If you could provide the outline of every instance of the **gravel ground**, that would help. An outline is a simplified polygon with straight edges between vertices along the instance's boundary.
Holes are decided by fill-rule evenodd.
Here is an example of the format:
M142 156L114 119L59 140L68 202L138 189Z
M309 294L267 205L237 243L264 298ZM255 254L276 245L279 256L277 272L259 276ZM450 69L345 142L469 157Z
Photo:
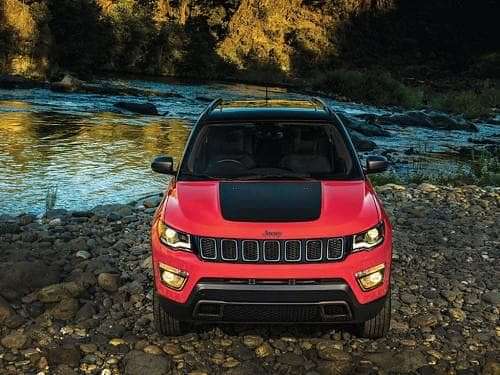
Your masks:
M203 326L184 336L175 338L160 337L155 333L152 321L151 269L148 240L149 224L158 198L147 199L140 205L100 206L89 212L53 211L46 220L40 221L29 215L14 217L0 216L0 374L185 374L223 373L254 375L264 373L293 374L409 373L430 374L500 374L499 267L500 189L472 187L453 188L424 184L407 186L387 185L378 188L380 196L392 218L395 231L393 281L393 318L389 335L379 340L358 339L349 327L239 326Z

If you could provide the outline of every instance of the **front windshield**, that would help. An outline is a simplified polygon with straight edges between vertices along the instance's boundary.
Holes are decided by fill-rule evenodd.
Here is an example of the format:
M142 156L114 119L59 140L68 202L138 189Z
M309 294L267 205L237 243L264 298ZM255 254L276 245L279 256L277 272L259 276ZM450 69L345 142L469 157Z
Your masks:
M179 175L179 180L235 179L254 180L261 179L351 179L361 177L356 162L339 131L332 124L326 124L254 123L246 124L221 124L207 125L191 138Z

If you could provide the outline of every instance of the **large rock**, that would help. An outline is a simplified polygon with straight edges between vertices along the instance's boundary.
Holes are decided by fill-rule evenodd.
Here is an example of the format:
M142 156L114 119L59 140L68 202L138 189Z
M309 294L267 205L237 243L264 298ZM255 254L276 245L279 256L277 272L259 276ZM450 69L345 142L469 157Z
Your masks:
M163 375L169 372L171 365L171 360L161 355L150 354L140 351L134 350L127 354L124 359L125 367L125 375L140 375L144 374L153 375Z
M7 301L1 297L0 298L0 325L3 323L12 316L15 315L15 312Z
M17 234L21 232L21 228L19 224L15 222L5 221L1 221L0 224L0 235L11 234Z
M120 285L120 276L119 274L109 273L102 273L100 274L99 274L97 279L98 283L99 286L103 289L110 292L114 292L117 291Z
M342 113L338 113L338 115L344 124L348 129L354 130L366 136L380 136L387 137L391 134L386 130L384 130L381 126L377 124L373 124L350 117L349 117Z
M59 280L59 272L58 268L52 265L49 266L40 261L22 261L18 262L7 262L0 265L0 295L9 300L19 298L37 289L42 288L48 285L57 283Z
M14 332L4 337L0 340L0 343L5 347L11 349L20 349L24 347L28 339L27 336L22 333L16 332Z
M106 205L100 205L95 207L92 211L92 213L99 217L108 217L108 218L112 216L118 219L131 215L133 213L133 209L131 206L123 204L108 204Z
M500 362L494 360L490 360L485 363L485 364L482 371L482 375L499 375L500 373Z
M46 303L51 303L58 302L64 299L69 298L76 297L80 295L84 290L83 286L75 282L65 282L67 283L54 284L46 287L37 292L37 297L41 302Z
M329 361L323 361L318 364L317 368L317 372L321 375L344 375L353 374L352 368L353 366L352 362L348 361L339 362Z
M55 319L62 320L70 320L74 318L79 309L79 304L77 299L71 298L65 298L56 304L47 311L47 314Z
M124 109L131 112L147 115L157 115L159 114L157 109L155 105L151 103L146 103L126 102L121 101L116 103L115 102L114 106L121 109Z
M62 365L66 365L72 367L78 367L80 363L81 355L80 351L77 347L73 346L66 347L59 347L53 348L48 351L48 360L49 364L53 366Z
M478 132L477 126L470 122L462 119L456 119L444 114L437 113L430 115L434 128L448 130L461 130L473 132Z
M378 124L390 124L405 127L422 127L431 129L448 130L458 130L474 132L478 132L478 128L474 124L462 119L456 119L444 114L438 113L431 113L429 114L423 111L410 111L405 113L380 116L376 118L372 118L372 121Z
M83 83L83 82L74 77L69 74L66 74L61 81L55 82L50 85L50 89L53 91L60 92L73 92L79 90Z
M316 347L318 352L318 356L323 359L331 361L348 362L352 360L350 354L345 352L339 348L338 343L331 341L320 341Z
M404 351L396 353L392 352L387 352L369 353L365 357L380 368L389 373L393 372L396 373L406 373L413 372L427 364L425 356L421 351L415 350L411 351Z
M489 291L483 294L482 297L483 301L493 305L500 305L500 292L496 290L492 290L494 291Z
M374 150L377 146L376 143L366 138L365 136L358 132L354 130L349 130L349 133L352 141L357 151L370 151Z

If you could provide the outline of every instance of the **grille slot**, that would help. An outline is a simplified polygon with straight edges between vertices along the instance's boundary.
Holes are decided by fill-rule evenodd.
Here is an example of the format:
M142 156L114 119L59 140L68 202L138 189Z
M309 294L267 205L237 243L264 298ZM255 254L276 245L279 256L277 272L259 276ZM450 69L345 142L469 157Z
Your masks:
M247 240L245 240L244 242L243 240L242 259L245 261L258 261L259 257L259 253L258 252L259 248L258 243L257 241Z
M327 249L327 259L330 260L337 260L342 258L343 256L343 239L341 238L334 238L328 240Z
M200 241L200 254L202 258L212 260L217 258L216 243L215 239L209 238L202 238Z
M280 245L279 241L264 241L264 260L267 261L271 262L275 262L279 261L280 257Z
M320 240L310 240L306 241L306 259L309 261L318 261L322 259L322 241Z
M232 261L237 260L237 242L234 240L227 240L225 239L221 241L221 255L223 260L229 260L227 261L234 260Z
M290 241L286 241L285 244L285 260L288 261L300 261L301 255L301 242L297 240L292 240Z

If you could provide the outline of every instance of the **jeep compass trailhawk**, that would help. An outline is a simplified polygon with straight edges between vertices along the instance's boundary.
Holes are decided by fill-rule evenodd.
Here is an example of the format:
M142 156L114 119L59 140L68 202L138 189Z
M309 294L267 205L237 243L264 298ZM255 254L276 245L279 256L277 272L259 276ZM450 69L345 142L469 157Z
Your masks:
M193 128L182 159L175 171L172 157L158 157L152 163L152 170L174 176L154 217L151 239L154 270L154 314L157 328L161 334L176 335L185 332L190 322L253 323L347 323L357 325L361 336L372 338L382 337L390 325L390 278L392 243L391 224L365 174L386 170L387 162L383 157L368 156L365 168L361 165L349 136L339 117L321 100L284 100L224 101L219 99L209 105Z

